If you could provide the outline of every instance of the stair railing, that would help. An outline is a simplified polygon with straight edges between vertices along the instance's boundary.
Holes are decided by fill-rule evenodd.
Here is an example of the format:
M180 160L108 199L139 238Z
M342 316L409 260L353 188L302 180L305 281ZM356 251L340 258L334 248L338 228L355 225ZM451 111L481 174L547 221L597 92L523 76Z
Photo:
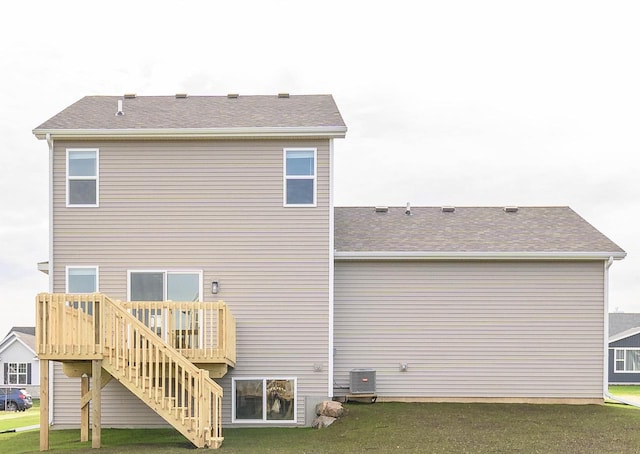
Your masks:
M175 349L161 339L158 335L119 304L103 295L102 316L102 342L105 356L121 379L128 380L154 405L178 418L199 436L209 440L221 439L221 426L220 411L223 392L222 388L209 377L207 371L198 368Z
M219 447L222 441L221 420L222 388L210 378L207 371L198 368L120 304L99 293L89 294L56 294L40 293L36 299L36 346L38 355L43 359L66 360L102 359L104 368L195 444L199 447Z

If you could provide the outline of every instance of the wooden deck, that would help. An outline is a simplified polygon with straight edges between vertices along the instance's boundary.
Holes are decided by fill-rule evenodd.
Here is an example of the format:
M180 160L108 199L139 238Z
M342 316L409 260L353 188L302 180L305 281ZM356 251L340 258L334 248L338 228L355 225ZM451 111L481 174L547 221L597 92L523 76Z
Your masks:
M81 438L86 438L88 431L88 402L94 400L92 447L100 447L100 390L112 376L183 434L197 447L219 447L222 442L221 417L222 389L210 378L223 376L229 367L235 366L235 319L224 302L117 302L100 293L81 295L42 293L36 299L36 349L41 362L41 386L45 389L49 379L47 363L51 360L62 362L64 372L71 376L93 377L93 384L90 392L84 378L82 382L81 417ZM48 429L41 431L41 450L48 449ZM107 379L102 378L103 371L109 375Z

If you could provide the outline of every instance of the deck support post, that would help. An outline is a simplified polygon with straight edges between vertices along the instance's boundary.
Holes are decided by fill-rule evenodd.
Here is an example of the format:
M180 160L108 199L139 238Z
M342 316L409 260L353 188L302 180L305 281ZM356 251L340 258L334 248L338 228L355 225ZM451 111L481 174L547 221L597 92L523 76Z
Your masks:
M90 408L89 401L85 402L84 403L83 399L89 391L89 378L85 373L81 377L81 425L80 423L81 430L80 432L81 442L87 442L89 439L89 410Z
M49 448L49 375L49 360L41 359L40 362L40 451L47 451Z
M92 360L92 382L91 391L93 404L92 419L92 448L100 448L101 442L101 384L102 360Z

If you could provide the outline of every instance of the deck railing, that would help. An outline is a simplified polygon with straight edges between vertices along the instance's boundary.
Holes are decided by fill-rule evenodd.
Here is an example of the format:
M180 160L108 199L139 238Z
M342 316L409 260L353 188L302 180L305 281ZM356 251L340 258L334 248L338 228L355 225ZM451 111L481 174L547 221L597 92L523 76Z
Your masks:
M100 336L99 313L104 296L100 294L43 294L38 295L36 301L36 344L37 354L44 359L97 359L102 357L103 349Z
M118 303L99 293L82 295L56 294L40 294L37 298L36 323L36 347L39 358L66 361L100 359L103 368L180 431L197 446L218 447L222 441L221 422L222 388L210 378L207 371L197 368L182 352L203 351L202 357L235 358L235 331L235 321L224 303L190 303L190 308L184 303ZM202 324L195 324L199 319L208 323L216 315L215 348L210 334L196 332ZM162 338L161 327L177 333L169 342ZM176 341L181 350L173 348Z
M236 359L236 322L234 316L223 301L212 302L113 302L129 312L170 345L192 361L200 363L224 363L234 366ZM107 297L101 294L50 294L44 293L37 296L36 320L37 330L37 352L42 358L59 360L70 359L92 359L100 357L103 348L100 336L99 309Z
M123 302L121 305L185 356L195 362L226 362L234 366L236 360L235 341L236 323L233 315L224 302L220 301L212 302Z

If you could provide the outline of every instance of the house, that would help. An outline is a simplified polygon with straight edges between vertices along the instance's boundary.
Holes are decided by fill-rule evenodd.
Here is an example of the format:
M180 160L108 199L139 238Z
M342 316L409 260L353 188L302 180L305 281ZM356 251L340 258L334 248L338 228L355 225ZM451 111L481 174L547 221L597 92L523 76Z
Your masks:
M3 370L1 385L19 385L25 389L34 397L39 398L39 364L35 349L35 327L13 327L0 343L0 370Z
M370 209L372 208L336 208L335 227L335 276L334 307L335 381L347 384L349 368L371 367L377 370L378 394L395 400L452 401L565 402L602 402L604 373L605 319L608 268L614 260L624 257L624 252L568 207L431 207Z
M50 361L56 362L48 379L51 407L43 409L53 427L81 427L82 438L88 430L89 402L93 401L93 444L99 446L99 427L152 427L172 424L198 446L218 446L222 440L220 426L310 425L318 401L348 393L351 369L374 368L379 399L602 403L608 270L613 260L622 259L626 253L567 207L333 207L333 139L345 137L346 127L331 95L194 97L181 94L174 97L85 97L34 129L35 136L48 142L51 173L51 249L47 268L51 293L37 296L38 353L44 370Z
M608 379L610 384L640 384L640 314L636 313L609 313L609 337L608 360Z

